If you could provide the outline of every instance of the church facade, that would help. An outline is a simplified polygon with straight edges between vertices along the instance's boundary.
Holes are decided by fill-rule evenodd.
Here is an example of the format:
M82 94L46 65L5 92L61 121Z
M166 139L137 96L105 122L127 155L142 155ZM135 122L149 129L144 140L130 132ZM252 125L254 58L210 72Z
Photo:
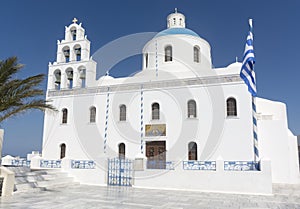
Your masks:
M90 55L90 42L87 38L83 26L75 21L65 29L65 39L57 42L57 57L55 62L49 64L47 94L47 99L57 108L57 112L45 111L42 156L36 166L41 167L45 163L52 168L51 163L73 175L80 183L99 185L122 185L155 188L186 189L209 191L253 193L272 193L272 183L298 183L299 173L297 139L288 128L285 104L260 98L257 98L257 110L260 159L254 157L253 127L251 97L244 82L240 78L241 63L236 62L222 68L214 68L212 64L210 44L196 33L185 26L185 15L176 12L167 16L167 29L156 34L143 48L143 65L141 71L132 76L123 78L113 78L107 74L96 79L97 64Z

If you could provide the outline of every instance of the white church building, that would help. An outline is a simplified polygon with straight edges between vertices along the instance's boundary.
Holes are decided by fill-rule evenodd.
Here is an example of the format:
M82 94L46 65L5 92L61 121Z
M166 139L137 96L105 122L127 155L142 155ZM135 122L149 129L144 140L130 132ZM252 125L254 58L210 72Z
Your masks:
M96 74L97 64L90 55L90 43L81 24L75 21L65 29L65 38L57 43L57 54L56 61L49 64L47 95L47 99L57 108L57 112L45 111L42 157L32 158L31 168L46 168L61 169L67 172L82 184L101 185L113 185L149 188L266 194L272 193L272 183L295 184L299 182L299 171L297 139L288 128L286 107L284 103L257 98L258 138L259 159L254 159L254 149L251 95L240 76L241 63L236 62L222 68L214 68L212 64L210 44L195 32L186 28L185 16L177 11L167 16L167 29L156 34L142 49L143 63L141 71L130 77L114 78L106 74L97 79Z

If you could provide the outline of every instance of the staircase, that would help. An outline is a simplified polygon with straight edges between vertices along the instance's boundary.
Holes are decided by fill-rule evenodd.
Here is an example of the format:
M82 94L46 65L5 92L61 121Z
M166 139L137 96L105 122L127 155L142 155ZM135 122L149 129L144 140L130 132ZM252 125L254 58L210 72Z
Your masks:
M59 170L53 170L55 169L47 170L41 170L31 171L30 168L26 167L6 167L15 173L15 192L36 192L48 190L53 189L58 187L62 187L79 184L80 183L74 182L74 181L73 177L69 177L67 173L62 172Z

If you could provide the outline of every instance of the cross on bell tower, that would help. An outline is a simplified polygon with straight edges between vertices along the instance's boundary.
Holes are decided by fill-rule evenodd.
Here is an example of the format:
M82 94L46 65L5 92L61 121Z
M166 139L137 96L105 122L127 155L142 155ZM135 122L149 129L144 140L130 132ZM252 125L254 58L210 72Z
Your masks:
M72 21L74 24L78 22L78 19L74 17Z

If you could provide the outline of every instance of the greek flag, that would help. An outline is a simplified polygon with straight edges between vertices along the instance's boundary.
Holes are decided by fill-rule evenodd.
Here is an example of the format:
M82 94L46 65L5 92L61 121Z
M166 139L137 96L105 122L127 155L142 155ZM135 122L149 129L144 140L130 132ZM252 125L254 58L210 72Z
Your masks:
M241 77L244 81L248 87L248 91L252 94L253 97L256 97L257 94L256 89L256 85L254 67L255 60L253 44L252 24L252 19L249 19L250 30L248 35L245 47L243 61L240 74Z

